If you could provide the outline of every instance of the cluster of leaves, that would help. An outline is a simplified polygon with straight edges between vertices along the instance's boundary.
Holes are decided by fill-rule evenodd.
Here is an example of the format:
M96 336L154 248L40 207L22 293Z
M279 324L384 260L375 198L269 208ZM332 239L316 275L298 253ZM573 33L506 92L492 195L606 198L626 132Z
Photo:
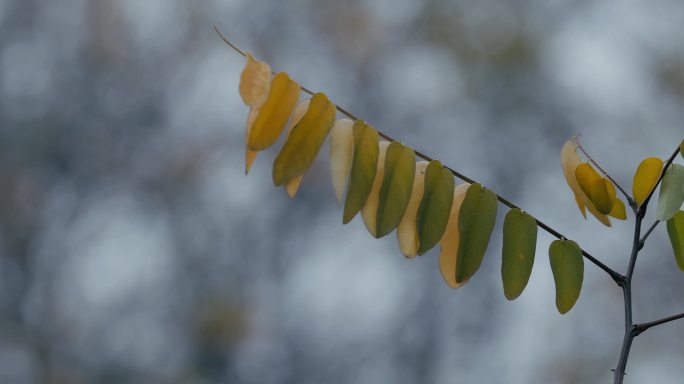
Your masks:
M360 211L366 227L372 236L381 238L396 230L400 250L408 259L423 254L440 244L439 268L446 283L453 288L461 287L477 272L485 255L495 224L498 202L497 194L477 183L456 185L453 173L436 160L418 162L414 150L400 142L383 140L377 130L363 121L337 117L337 107L322 93L314 93L310 99L300 101L301 87L285 73L273 74L270 67L247 53L247 62L240 79L240 94L245 104L251 107L247 120L246 141L246 172L248 172L257 154L275 144L284 129L288 127L285 141L273 164L272 178L275 186L284 186L290 197L295 197L304 174L314 161L326 138L330 134L330 161L333 187L338 201L343 203L343 224L349 223ZM609 178L601 176L588 162L582 162L577 152L579 142L574 138L566 143L561 152L562 169L580 210L586 218L586 209L606 226L611 226L610 217L623 220L627 218L625 205L617 196L615 187ZM538 221L520 209L514 207L506 214L503 225L503 239L501 271L504 293L509 300L517 298L527 285L533 267L536 250ZM561 314L566 313L574 306L580 294L584 272L584 262L581 248L572 240L560 239L552 242L549 248L550 263L556 287L556 307ZM684 269L684 212L679 210L684 200L684 166L673 164L663 178L658 209L658 220L668 220L668 229L679 267ZM636 204L645 203L660 180L663 167L662 159L648 158L641 163L634 177L633 193Z

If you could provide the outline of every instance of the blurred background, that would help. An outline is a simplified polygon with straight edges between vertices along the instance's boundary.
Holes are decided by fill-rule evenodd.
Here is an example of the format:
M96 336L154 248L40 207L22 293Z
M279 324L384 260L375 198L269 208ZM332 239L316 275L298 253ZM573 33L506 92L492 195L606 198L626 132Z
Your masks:
M684 2L672 0L604 2L563 1L269 0L1 0L0 5L0 383L610 383L623 335L622 291L603 272L586 262L584 290L576 307L566 316L557 314L547 249L552 238L540 231L535 267L527 289L514 303L504 299L500 278L501 221L506 210L500 205L499 221L480 272L464 287L454 291L444 284L437 268L437 249L412 261L403 259L393 234L377 241L368 235L359 217L344 227L332 189L325 146L294 200L272 186L270 169L277 146L259 156L248 178L244 174L244 129L248 110L238 96L238 79L245 60L222 43L211 27L215 24L239 46L375 125L382 131L476 179L581 244L586 250L624 274L631 243L633 217L609 229L580 215L560 170L559 155L563 141L580 132L584 146L628 190L637 164L646 156L668 157L684 135ZM677 268L662 224L653 234L640 257L634 281L635 321L642 322L684 311L684 275ZM684 323L670 323L637 337L628 363L627 383L678 383L684 375Z

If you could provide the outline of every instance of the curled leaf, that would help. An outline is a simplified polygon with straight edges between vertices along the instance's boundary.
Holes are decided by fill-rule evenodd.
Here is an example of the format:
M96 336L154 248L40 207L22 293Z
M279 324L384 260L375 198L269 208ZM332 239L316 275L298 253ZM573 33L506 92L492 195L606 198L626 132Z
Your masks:
M336 121L331 129L330 138L330 155L331 173L334 191L338 202L342 202L342 197L347 184L352 164L354 136L353 131L354 121L344 118Z
M581 250L577 244L570 240L557 240L552 242L549 251L550 262L556 288L556 304L558 311L562 314L567 313L574 305L579 297L583 281L584 271L584 262L582 256Z
M538 232L536 220L531 216L519 209L511 209L507 214L504 220L501 273L505 297L509 300L513 300L521 294L528 283L533 267L536 249L537 232Z
M610 181L603 177L598 178L591 182L591 192L590 196L591 200L594 204L599 212L605 215L611 212L616 200L616 192L614 187Z
M458 288L467 282L467 280L460 283L456 282L456 276L457 260L460 236L460 232L458 227L460 208L463 202L467 190L470 184L465 183L455 187L454 191L453 200L449 217L445 231L439 244L441 249L439 259L439 265L441 274L446 283L452 288Z
M457 259L456 282L461 283L471 278L479 268L485 254L495 222L497 207L497 197L492 191L479 184L472 184L467 191L459 212L459 230L461 234Z
M663 169L663 162L661 159L654 157L650 157L643 160L639 165L635 173L633 180L633 186L632 190L634 199L637 205L640 206L650 194L657 184Z
M402 218L397 228L397 236L400 248L405 257L412 258L418 254L419 240L416 223L417 213L423 196L425 172L429 163L426 161L420 161L415 164L415 175L413 183L412 190L409 202Z
M656 213L656 218L661 221L666 221L673 217L681 207L684 200L684 166L677 164L671 164L664 176L661 182L659 198Z
M335 106L323 93L317 93L311 98L309 106L301 120L293 127L291 133L285 142L281 150L275 158L273 169L273 181L276 186L283 185L290 180L301 175L310 167L318 153L323 142L334 122L336 111Z
M379 195L379 203L377 211L377 237L382 237L388 234L398 226L410 201L414 181L416 165L415 160L415 154L412 149L397 142L392 142L389 146L385 158L384 176Z
M567 183L575 196L575 200L580 210L586 219L586 208L603 224L609 227L611 226L610 218L598 211L587 195L582 189L575 174L578 167L582 162L577 153L578 144L575 136L565 143L561 151L561 162L564 175Z
M384 177L385 163L385 158L386 152L390 143L386 141L381 141L379 144L378 158L376 171L371 190L366 201L361 210L362 218L367 229L373 237L378 238L377 227L377 218L380 188Z
M249 106L261 104L265 101L269 91L271 82L271 69L268 64L255 59L250 52L246 52L246 64L240 76L239 93L244 103Z
M273 79L266 101L260 105L260 111L250 130L248 137L248 146L250 150L257 151L263 150L273 145L277 140L285 126L300 96L300 86L294 81L284 72L280 72Z
M684 271L684 211L679 210L674 216L667 221L667 230L673 250L675 259L679 268Z
M255 159L258 153L257 151L253 151L248 148L247 142L251 128L259 112L259 107L251 107L247 120L247 125L245 143L245 174L248 174Z
M420 256L435 246L439 241L444 233L449 217L453 200L453 193L455 186L454 178L450 171L443 167L439 161L433 160L429 164L426 170L424 182L424 190L420 205L417 214L416 222L419 239L418 253Z
M359 212L365 203L371 191L377 168L377 164L379 152L379 136L376 130L363 121L357 120L353 127L354 142L353 147L353 155L349 186L346 197L345 202L343 218L343 224L347 223L353 219L355 215Z

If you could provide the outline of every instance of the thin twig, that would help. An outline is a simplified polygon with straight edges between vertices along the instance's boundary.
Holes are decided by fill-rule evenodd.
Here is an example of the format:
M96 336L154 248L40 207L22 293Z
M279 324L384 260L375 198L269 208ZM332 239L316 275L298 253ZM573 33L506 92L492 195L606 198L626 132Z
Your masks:
M646 240L654 229L655 229L660 222L659 220L656 220L649 228L640 240L639 244L640 248L642 248Z
M648 329L655 326L663 324L680 319L684 318L684 313L680 313L675 315L670 316L657 320L645 323L639 324L634 325L634 331L637 336L642 333Z
M579 134L577 140L578 147L583 154L588 158L589 162L596 166L598 170L618 188L627 200L629 206L635 209L635 205L633 199L623 187L618 183L598 164L588 153L584 148L579 141Z
M582 248L582 255L591 262L608 274L616 283L620 284L624 277L620 274L600 261L584 250ZM568 238L535 217L537 225L548 233L557 238L563 240ZM216 26L213 26L215 31L223 41L241 55L246 56L246 54L228 40ZM473 184L478 182L445 165L443 166L452 173L456 177L468 183ZM520 207L508 200L502 197L497 194L498 201L512 209L520 209ZM337 110L348 117L354 120L359 119L351 113L341 107L336 105ZM432 158L414 149L416 156L427 161L433 161ZM379 136L389 141L399 141L386 134L378 130ZM301 89L308 94L312 95L316 93L302 86Z

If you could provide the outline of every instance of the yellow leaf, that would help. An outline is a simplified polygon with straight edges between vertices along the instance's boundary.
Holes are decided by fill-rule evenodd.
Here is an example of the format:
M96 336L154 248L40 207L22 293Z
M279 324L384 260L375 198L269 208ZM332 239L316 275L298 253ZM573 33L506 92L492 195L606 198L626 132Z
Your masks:
M369 195L361 211L362 217L365 225L370 234L374 237L378 238L377 229L377 211L379 203L379 193L384 177L385 155L390 142L386 141L380 141L379 146L378 159L376 168L376 172L370 194Z
M245 174L248 174L255 159L258 153L257 151L251 151L247 145L247 140L252 126L259 112L259 108L260 107L256 106L251 108L248 116L245 143Z
M301 175L310 167L318 153L323 142L334 122L336 111L335 107L323 93L317 93L312 98L306 112L298 124L294 125L291 133L285 142L281 150L275 158L272 175L274 184L278 186L283 185L290 180Z
M575 196L575 199L581 212L586 216L584 211L585 207L603 224L610 227L611 223L609 218L598 211L587 195L583 192L575 175L575 170L582 162L576 152L578 147L576 137L573 137L564 144L561 153L561 162L564 175L567 183Z
M611 182L605 178L601 177L600 178L593 180L591 186L591 195L590 193L591 200L599 211L603 214L609 214L613 208L616 198L616 192Z
M331 173L334 191L338 202L342 202L342 196L346 187L351 168L353 155L353 146L354 140L353 129L354 121L344 118L336 121L331 129L330 138L330 155Z
M280 72L273 78L267 99L260 108L259 114L250 130L248 138L248 146L250 150L259 151L266 149L275 143L283 130L300 96L300 86L294 81L284 72Z
M397 228L397 236L400 248L402 252L406 257L410 258L417 257L419 245L418 234L416 222L418 210L421 202L424 190L424 179L426 170L429 163L426 161L418 161L416 165L414 180L410 199L403 216Z
M251 53L246 52L246 57L247 61L245 67L242 72L240 77L239 92L244 103L249 106L261 104L266 98L270 89L271 79L271 69L269 65L254 58Z
M580 163L575 170L575 176L582 190L587 196L591 196L592 185L594 181L602 177L594 170L594 169L590 164L586 163Z
M625 205L624 204L621 200L616 198L615 203L609 215L610 216L620 220L624 220L627 218Z
M639 165L635 173L633 180L633 189L632 187L633 197L638 207L641 205L655 187L659 179L663 169L663 162L661 159L654 157L650 157L643 160Z
M457 260L460 236L459 227L458 228L460 208L463 202L467 190L470 184L465 183L458 186L454 189L453 200L449 217L445 232L439 243L440 247L439 265L441 274L446 283L452 288L457 288L465 284L468 280L458 283L455 278L456 274Z
M289 123L288 134L287 132L286 141L292 131L293 127L297 125L301 120L305 114L308 110L310 103L310 98L299 103L295 109ZM288 181L284 187L290 198L294 198L297 192L303 178L303 175L299 175Z

